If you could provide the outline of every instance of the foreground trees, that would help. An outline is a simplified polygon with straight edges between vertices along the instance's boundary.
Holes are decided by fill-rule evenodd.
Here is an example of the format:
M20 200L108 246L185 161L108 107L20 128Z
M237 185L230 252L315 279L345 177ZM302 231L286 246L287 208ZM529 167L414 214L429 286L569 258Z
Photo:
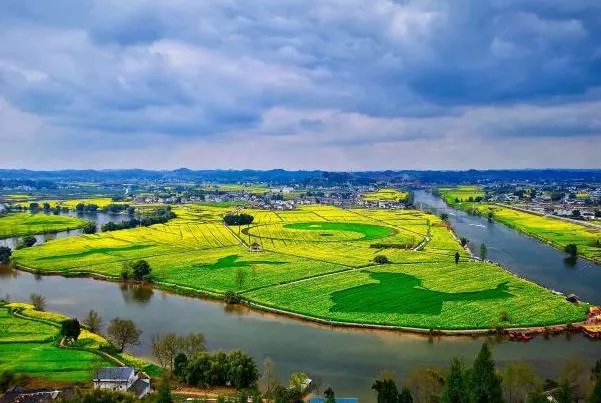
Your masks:
M156 334L152 336L152 352L162 368L168 368L175 373L176 369L180 375L183 371L182 364L188 362L187 357L193 357L205 350L205 340L204 335L191 333L185 336L179 336L174 333L169 333L162 335Z
M12 252L11 248L3 246L0 246L0 264L8 263L12 254Z
M186 382L194 386L202 387L225 386L229 384L238 389L242 389L254 387L258 381L259 375L258 369L253 358L239 350L227 352L218 351L214 353L201 352L189 362L184 371L184 378Z
M137 328L133 321L117 318L112 319L107 330L107 335L109 339L119 350L119 352L123 352L126 347L140 344L140 336L142 331Z
M77 341L78 338L81 332L80 324L78 320L74 318L75 319L67 319L61 322L61 335L68 340Z
M99 314L95 311L94 310L90 310L90 311L86 317L83 321L83 324L88 328L90 332L95 333L99 333L103 327L103 323L102 319Z

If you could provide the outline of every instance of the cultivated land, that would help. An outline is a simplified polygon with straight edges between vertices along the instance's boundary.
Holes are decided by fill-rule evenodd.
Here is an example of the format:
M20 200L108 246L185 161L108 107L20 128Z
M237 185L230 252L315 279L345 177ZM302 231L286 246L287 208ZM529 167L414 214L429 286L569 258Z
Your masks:
M74 229L83 227L86 221L77 218L39 213L34 214L26 213L17 213L13 214L0 215L0 238L47 233L52 233Z
M478 212L485 215L492 210L495 220L528 235L550 243L555 247L563 250L569 244L577 244L578 254L598 263L601 263L601 230L546 216L542 216L495 205L489 205L485 204L477 206Z
M577 244L578 254L595 262L601 263L601 231L597 229L583 225L558 219L550 216L542 216L492 204L466 202L470 197L474 198L485 195L482 189L476 186L461 186L457 188L439 188L440 195L447 204L463 210L470 210L474 208L477 213L485 216L492 211L494 216L494 220L504 224L525 234L549 243L555 247L562 250L569 244ZM455 199L461 200L458 204Z
M362 199L369 201L375 201L373 202L382 201L395 202L406 200L408 193L404 191L395 189L380 189L374 192L367 192L362 195Z
M440 196L447 204L451 206L456 207L462 203L471 202L475 201L478 197L482 198L485 194L483 189L481 187L472 185L465 185L461 186L447 188L439 188Z
M108 341L101 336L83 329L75 345L68 348L60 348L60 322L69 318L61 314L34 310L32 305L21 303L15 303L5 304L0 302L0 372L7 370L27 374L33 377L42 379L46 382L89 382L95 369L104 366L114 366L123 363L143 370L152 375L157 375L160 371L154 364L150 364L126 353L116 353Z
M44 200L34 201L42 207L43 203L48 203L52 209L57 206L64 207L74 210L78 204L82 203L86 205L93 204L97 205L100 209L110 204L114 203L110 197L97 197L93 198L83 198L64 200ZM29 201L16 204L27 208L32 201Z
M51 241L25 250L15 251L14 256L18 265L43 272L68 275L97 274L118 278L124 262L145 258L150 263L156 286L189 293L208 294L220 297L227 291L236 291L253 303L328 321L440 329L466 329L547 325L580 321L585 318L586 304L576 306L543 288L513 276L496 265L471 261L469 256L438 217L414 210L345 210L327 206L308 206L291 211L244 210L256 218L250 226L225 228L221 217L232 208L195 205L174 208L177 218L165 224ZM376 255L386 255L392 264L377 265L372 261ZM261 246L261 252L250 252L247 247L255 243ZM457 266L453 259L456 252L460 253L461 261ZM509 320L501 321L501 312L507 312Z

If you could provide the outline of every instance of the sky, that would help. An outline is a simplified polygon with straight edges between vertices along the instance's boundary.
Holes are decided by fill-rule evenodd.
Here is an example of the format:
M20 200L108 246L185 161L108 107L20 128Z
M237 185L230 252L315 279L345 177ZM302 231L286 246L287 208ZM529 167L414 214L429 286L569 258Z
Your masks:
M318 169L351 171L390 169L601 168L601 2L597 0L438 0L411 1L369 0L21 0L0 2L0 167L40 169L83 168L214 169Z

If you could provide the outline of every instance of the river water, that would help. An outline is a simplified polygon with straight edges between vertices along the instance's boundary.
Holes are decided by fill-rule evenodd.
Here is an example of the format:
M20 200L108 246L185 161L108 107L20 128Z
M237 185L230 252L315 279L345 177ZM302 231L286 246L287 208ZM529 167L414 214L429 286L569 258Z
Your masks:
M82 219L95 222L97 227L97 230L100 231L101 226L111 221L117 223L128 220L132 217L126 214L112 214L100 212L78 212L71 211L67 212L61 212L60 215L79 218ZM81 229L73 229L75 230L64 231L53 233L41 234L35 235L38 244L51 240L82 234ZM19 241L19 237L8 238L0 239L0 246L8 246L13 250ZM50 213L46 213L40 212L36 214L52 214Z
M431 339L427 337L395 332L336 329L257 312L228 309L223 303L185 297L158 291L81 278L41 277L29 273L10 271L5 268L0 274L0 295L9 294L12 300L27 300L32 292L43 294L48 301L48 309L81 318L91 309L96 309L106 321L118 316L134 320L143 331L142 343L131 351L137 354L148 357L150 353L150 338L152 334L172 331L178 333L201 332L205 335L208 349L242 349L253 355L260 364L268 356L275 362L278 375L284 381L292 371L306 370L312 378L323 380L324 388L331 385L339 397L358 397L365 401L374 401L375 397L370 388L373 381L380 371L392 371L401 379L417 368L424 366L446 366L452 357L458 356L470 361L487 338L451 337ZM501 367L510 361L522 360L532 363L542 376L555 377L565 360L579 355L591 363L601 357L601 343L591 341L580 335L559 335L546 340L542 336L527 343L504 341L493 345L494 358ZM500 224L487 231L469 224L481 223L479 218L467 216L452 210L455 215L450 218L459 235L480 243L479 232L489 247L489 257L513 269L503 258L504 252L496 249L496 233L506 234ZM560 287L560 266L549 266L547 284L563 291L575 291L577 282L569 282L570 289ZM546 255L548 247L510 231L522 241L527 243L525 256ZM443 208L431 194L416 192L416 202L431 203L431 208ZM577 274L586 270L599 270L599 267L581 268L561 269L575 274L584 281L595 281ZM515 271L525 275L533 263L527 264L517 257L512 257L519 264ZM587 285L583 283L576 292L583 296ZM512 247L505 252L511 254L516 250Z

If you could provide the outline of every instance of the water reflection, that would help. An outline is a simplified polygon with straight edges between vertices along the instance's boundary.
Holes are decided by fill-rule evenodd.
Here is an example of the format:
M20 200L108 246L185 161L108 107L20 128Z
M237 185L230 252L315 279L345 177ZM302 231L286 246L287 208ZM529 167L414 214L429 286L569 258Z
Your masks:
M12 278L16 278L21 273L16 270L14 270L14 268L12 264L1 264L0 262L0 279L3 278L8 278L6 279Z
M126 304L139 304L144 305L148 303L152 298L154 294L153 288L149 285L129 284L124 283L120 285L120 289L124 300Z

